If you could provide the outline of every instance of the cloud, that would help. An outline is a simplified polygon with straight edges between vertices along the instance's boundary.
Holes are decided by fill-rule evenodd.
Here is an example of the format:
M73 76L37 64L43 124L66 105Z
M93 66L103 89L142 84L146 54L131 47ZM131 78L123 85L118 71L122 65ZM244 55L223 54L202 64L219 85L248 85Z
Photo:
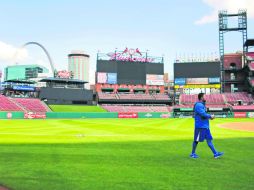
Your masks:
M9 44L3 43L5 42L0 41L0 60L3 61L10 62L14 62L21 61L27 58L28 58L28 53L26 49L22 48L17 48Z
M234 13L238 12L239 9L246 9L248 18L254 18L254 1L252 0L203 0L203 2L213 9L212 10L210 13L210 14L205 15L196 21L195 22L196 25L200 25L215 22L217 22L218 18L218 11L223 10L227 10L229 14L230 13Z

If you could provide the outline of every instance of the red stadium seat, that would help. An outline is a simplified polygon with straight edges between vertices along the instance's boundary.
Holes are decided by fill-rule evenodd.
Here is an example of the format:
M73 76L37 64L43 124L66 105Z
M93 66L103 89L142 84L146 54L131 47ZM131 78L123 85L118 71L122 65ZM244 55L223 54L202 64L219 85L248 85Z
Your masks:
M153 105L147 106L143 106L125 105L102 105L103 108L109 112L125 112L129 113L134 112L170 112L172 111L172 107L166 106Z
M8 98L2 95L0 95L0 111L23 111L21 107L20 107L14 102L13 102L11 98Z
M25 98L16 98L12 100L14 101L20 106L24 108L25 108L26 111L35 112L47 112L48 110L48 109L39 99Z

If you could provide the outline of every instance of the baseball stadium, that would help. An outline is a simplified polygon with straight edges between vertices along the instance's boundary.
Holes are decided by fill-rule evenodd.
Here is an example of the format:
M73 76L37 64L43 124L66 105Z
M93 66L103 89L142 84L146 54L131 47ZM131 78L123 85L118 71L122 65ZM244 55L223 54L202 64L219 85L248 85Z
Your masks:
M53 76L41 77L39 81L6 78L1 84L0 109L0 190L9 189L18 190L51 189L57 190L70 189L82 189L97 190L101 189L118 190L145 190L186 189L190 190L207 189L254 189L254 150L254 52L250 51L254 44L254 39L247 39L247 12L242 10L235 14L229 14L225 11L219 12L219 34L220 56L207 59L174 59L174 78L171 82L164 67L164 57L150 55L147 51L143 51L137 48L124 48L120 51L116 50L110 53L98 52L96 61L95 84L89 87L89 81L76 78L76 71L56 71L52 63ZM210 121L210 128L214 138L214 143L217 149L225 153L222 158L215 159L205 143L199 145L197 152L201 158L195 160L189 157L193 135L194 120L193 115L193 107L198 98L198 93L205 93L207 113L215 115L215 119ZM241 51L234 53L224 53L224 34L232 31L237 31L243 34ZM80 52L73 52L67 56L70 62L74 59L88 58L90 56ZM225 22L226 18L236 16L239 23L237 28L230 28ZM30 42L24 45L38 45L42 48L50 59L49 52L38 42ZM6 77L12 68L5 68ZM197 181L203 184L197 187Z

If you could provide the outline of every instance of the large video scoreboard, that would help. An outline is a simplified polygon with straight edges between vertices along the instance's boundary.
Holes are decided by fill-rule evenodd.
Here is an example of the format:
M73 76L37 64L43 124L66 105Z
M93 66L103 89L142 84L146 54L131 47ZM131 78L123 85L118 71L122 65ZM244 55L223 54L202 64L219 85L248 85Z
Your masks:
M200 92L215 93L219 92L220 86L220 79L221 73L220 66L220 62L188 62L184 63L174 63L174 79L175 89L183 89L182 92L188 94L195 94Z
M160 63L140 62L119 61L115 60L97 60L96 77L96 83L115 84L131 84L154 85L164 85L163 77L164 73L164 64Z

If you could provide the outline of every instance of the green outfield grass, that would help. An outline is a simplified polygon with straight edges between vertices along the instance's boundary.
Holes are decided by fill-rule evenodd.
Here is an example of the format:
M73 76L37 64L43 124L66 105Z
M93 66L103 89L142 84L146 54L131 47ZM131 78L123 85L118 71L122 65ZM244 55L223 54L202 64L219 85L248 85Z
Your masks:
M75 105L77 106L73 105L49 105L50 109L55 112L108 112L99 106L89 106Z
M200 144L197 152L201 158L197 160L189 159L189 155L191 148L193 133L193 119L81 119L79 120L0 120L0 183L9 187L14 190L75 190L161 190L180 189L193 190L244 189L249 190L254 188L254 132L245 132L219 128L218 125L225 122L254 122L254 119L217 119L211 122L211 129L215 139L214 143L218 150L225 151L225 157L215 160L205 143Z

